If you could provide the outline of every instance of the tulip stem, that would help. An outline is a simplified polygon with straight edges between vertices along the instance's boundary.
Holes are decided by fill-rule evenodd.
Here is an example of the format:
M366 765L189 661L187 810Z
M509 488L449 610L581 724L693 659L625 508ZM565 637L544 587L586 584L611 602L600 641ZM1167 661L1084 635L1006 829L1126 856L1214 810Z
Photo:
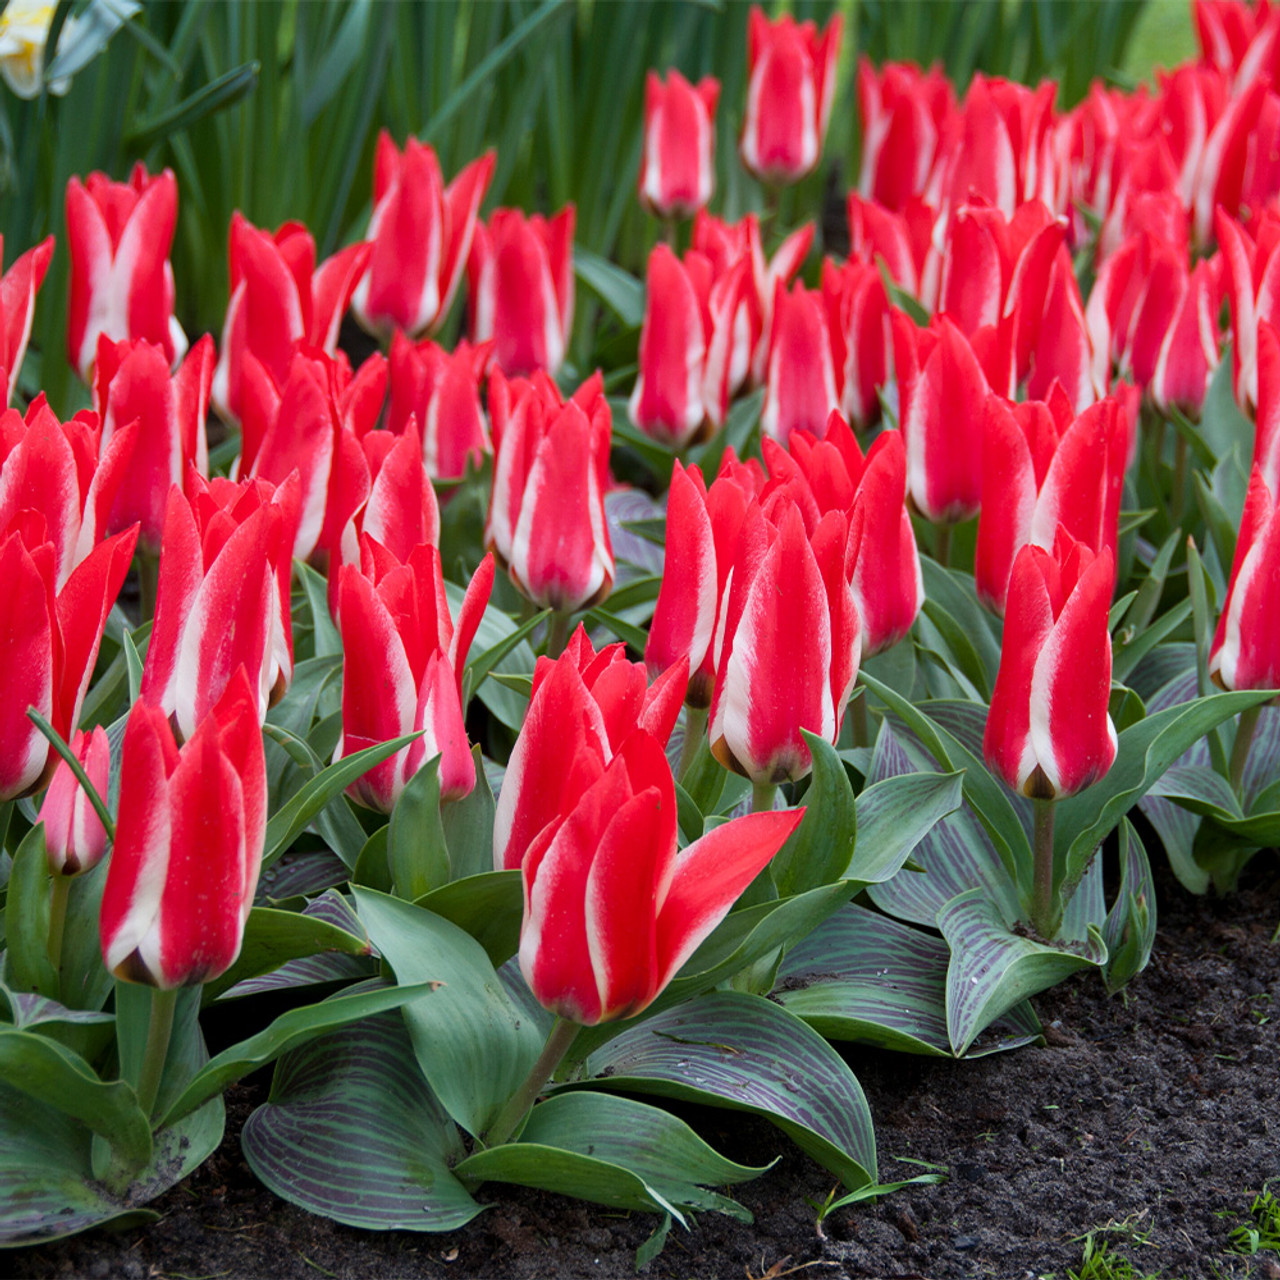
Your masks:
M935 551L934 556L937 563L944 568L949 568L952 534L952 526L949 522L938 525L935 543Z
M676 781L683 782L693 766L705 735L710 708L699 708L686 705L685 714L684 734L676 777Z
M549 1033L541 1053L524 1082L508 1101L482 1140L487 1147L502 1145L510 1139L520 1122L530 1111L564 1057L580 1029L579 1024L558 1016Z
M64 928L72 877L55 871L52 877L52 891L49 928L47 943L49 959L56 977L60 978L60 973Z
M773 812L777 785L771 782L753 782L752 799L752 813Z
M1051 799L1033 799L1033 833L1034 879L1031 923L1043 939L1050 942L1056 934L1061 922L1061 910L1055 906L1054 881L1054 829L1055 801Z
M178 988L165 989L152 988L149 1026L142 1067L136 1091L140 1108L148 1118L152 1116L169 1047L178 993Z
M1262 708L1261 704L1245 710L1240 716L1228 770L1230 786L1237 796L1242 796L1242 783L1250 749Z
M554 610L551 615L545 652L546 656L554 660L558 658L563 653L569 638L572 615L571 611Z

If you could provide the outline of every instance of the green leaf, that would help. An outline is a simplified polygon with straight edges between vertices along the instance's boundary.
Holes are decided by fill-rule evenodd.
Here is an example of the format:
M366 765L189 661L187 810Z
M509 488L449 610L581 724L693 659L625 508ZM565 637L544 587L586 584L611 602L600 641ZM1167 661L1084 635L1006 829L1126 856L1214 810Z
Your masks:
M850 903L822 924L786 956L778 973L778 984L772 997L827 1039L863 1042L888 1050L948 1058L952 1056L946 1021L946 974L951 951L941 939ZM996 1034L969 1050L968 1057L1020 1047L1038 1038L1040 1027L1029 1005L1022 1004L996 1025Z
M437 984L429 982L340 995L319 1004L292 1009L278 1017L264 1030L216 1055L194 1077L164 1115L161 1127L170 1126L250 1072L273 1061L286 1051L308 1043L334 1029L403 1006L431 993Z
M669 1097L760 1114L786 1132L799 1146L853 1190L875 1178L876 1158L872 1119L861 1087L845 1062L816 1032L770 1000L737 991L714 992L643 1020L591 1054L584 1065L584 1080L593 1086Z
M430 978L443 984L431 999L406 1008L403 1014L424 1075L450 1117L475 1136L491 1126L505 1102L523 1082L542 1048L542 1036L514 1007L482 946L455 924L420 907L358 887L353 891L358 911L376 947L403 984Z
M104 1084L86 1061L59 1043L40 1034L0 1026L0 1080L39 1101L58 1108L106 1139L129 1168L141 1169L148 1163L152 1152L151 1128L132 1088L121 1081Z
M632 647L636 652L643 654L647 641L647 634L644 629L629 622L610 611L598 606L587 610L586 617L604 627L619 639Z
M403 736L344 757L313 777L282 807L268 820L263 865L268 865L281 855L324 807L360 776L421 736L420 732Z
M523 914L523 891L521 875L518 870L490 871L456 880L427 894L414 904L448 920L472 936L485 950L495 968L499 967L516 954Z
M144 153L156 143L187 130L197 123L242 99L257 86L261 64L255 61L232 68L159 115L137 122L126 137L131 149Z
M770 870L780 897L790 897L841 879L854 854L857 825L857 808L854 793L843 764L832 745L818 735L801 730L812 757L812 780L804 798L805 814L800 824L771 861Z
M1128 819L1122 819L1120 827L1121 882L1115 903L1101 930L1109 953L1104 975L1109 993L1117 991L1147 966L1154 943L1157 925L1155 886L1149 862L1142 841Z
M472 694L477 694L485 705L501 723L518 732L523 722L527 701L485 677L492 671L499 670L515 674L526 674L534 669L535 657L526 640L530 632L550 614L545 610L518 626L491 602L483 614L471 649L481 646L479 656L467 663L465 681ZM450 581L445 586L452 616L457 617L464 597L463 589Z
M686 1211L722 1211L745 1220L745 1209L708 1188L746 1181L766 1171L729 1161L707 1146L687 1124L655 1106L603 1093L576 1091L557 1095L535 1107L518 1141L478 1152L455 1167L455 1175L468 1182L501 1181L551 1191L610 1207L671 1213L684 1226Z
M449 878L455 881L478 875L491 870L493 863L493 831L495 815L495 799L488 780L480 747L476 745L471 749L475 775L475 786L466 797L442 804L441 817L449 864Z
M35 992L52 999L60 996L60 982L48 955L48 938L50 922L52 888L43 823L37 823L25 836L13 856L5 902L5 937L4 976L6 984L15 991Z
M938 914L938 926L953 952L947 976L947 1020L949 1040L957 1057L965 1054L981 1032L1025 998L1054 985L1081 968L1100 967L1108 961L1106 944L1096 927L1090 926L1087 943L1054 947L1014 933L981 889L972 889L951 900Z
M288 961L327 952L356 956L369 955L370 941L317 916L262 907L253 907L247 919L240 953L235 963L220 977L206 984L203 989L203 1000L207 1004L238 983L274 971Z
M390 819L388 837L388 858L397 896L412 901L449 881L449 863L440 811L439 766L442 758L438 753L410 779L395 806Z
M866 885L883 883L898 872L906 859L935 826L961 807L963 773L918 772L883 778L864 789L857 801L859 832L852 858L841 878ZM885 725L881 733L892 731Z
M284 1055L277 1066L269 1100L252 1113L241 1132L241 1148L256 1177L272 1192L312 1213L367 1230L447 1231L463 1226L482 1210L452 1173L451 1166L465 1154L460 1137L422 1077L401 1018L386 1013L336 1030Z
M577 278L610 309L628 329L639 329L643 321L645 309L645 291L643 282L606 259L579 246L574 247L574 272Z
M312 621L313 651L315 658L328 657L343 654L341 636L330 615L328 607L328 585L325 579L312 567L304 561L295 560L294 571L304 591Z

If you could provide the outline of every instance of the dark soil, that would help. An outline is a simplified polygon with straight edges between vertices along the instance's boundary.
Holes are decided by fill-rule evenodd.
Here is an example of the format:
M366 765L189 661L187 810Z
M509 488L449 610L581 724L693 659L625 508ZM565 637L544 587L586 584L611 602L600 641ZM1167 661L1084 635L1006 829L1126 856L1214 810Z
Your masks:
M771 1172L733 1192L756 1216L752 1227L708 1214L687 1234L674 1229L665 1250L643 1273L653 1277L855 1277L1066 1276L1080 1267L1086 1234L1132 1262L1135 1276L1280 1279L1280 1253L1233 1253L1230 1238L1265 1179L1280 1177L1280 945L1270 942L1280 918L1280 870L1274 852L1256 858L1240 894L1228 900L1195 900L1161 875L1161 921L1155 959L1123 996L1108 999L1096 977L1079 977L1036 1000L1048 1045L972 1062L951 1063L847 1049L874 1110L883 1182L919 1173L905 1158L947 1166L951 1179L834 1212L818 1231L814 1207L832 1191L832 1178L768 1125L725 1112L687 1112L707 1139L733 1158L759 1164L782 1153ZM303 1213L258 1186L241 1157L236 1136L246 1116L266 1095L265 1075L231 1091L227 1140L196 1175L155 1203L165 1217L149 1227L113 1235L101 1231L0 1257L0 1271L34 1277L298 1277L492 1277L503 1280L628 1276L656 1221L642 1214L621 1217L561 1198L492 1186L480 1192L494 1207L461 1231L445 1236L361 1233Z

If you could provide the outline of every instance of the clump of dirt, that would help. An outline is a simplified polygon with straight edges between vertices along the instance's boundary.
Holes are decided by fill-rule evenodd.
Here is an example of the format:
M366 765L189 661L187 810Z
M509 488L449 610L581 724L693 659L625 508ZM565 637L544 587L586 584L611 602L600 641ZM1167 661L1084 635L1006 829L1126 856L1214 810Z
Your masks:
M1132 1262L1136 1273L1176 1278L1280 1278L1280 1256L1233 1253L1229 1235L1266 1179L1280 1176L1280 946L1270 941L1280 919L1280 870L1269 852L1256 859L1236 896L1223 900L1192 898L1159 871L1160 927L1153 963L1121 996L1107 998L1096 976L1081 975L1034 1001L1046 1028L1047 1046L960 1064L847 1048L876 1118L881 1181L912 1177L919 1161L947 1167L950 1180L833 1212L819 1230L815 1208L832 1190L832 1178L765 1122L733 1113L691 1109L682 1112L712 1144L734 1159L757 1164L782 1156L768 1174L733 1191L756 1219L751 1225L708 1214L687 1234L676 1228L645 1276L711 1280L794 1275L818 1277L1067 1277L1090 1231ZM266 1095L266 1073L229 1093L228 1137L218 1152L184 1184L156 1202L161 1221L115 1235L99 1231L0 1258L2 1269L30 1277L282 1277L480 1277L509 1280L631 1276L636 1252L657 1223L645 1214L619 1215L554 1196L493 1186L480 1193L493 1206L465 1229L445 1236L358 1232L296 1210L257 1185L240 1154L237 1135L245 1117Z

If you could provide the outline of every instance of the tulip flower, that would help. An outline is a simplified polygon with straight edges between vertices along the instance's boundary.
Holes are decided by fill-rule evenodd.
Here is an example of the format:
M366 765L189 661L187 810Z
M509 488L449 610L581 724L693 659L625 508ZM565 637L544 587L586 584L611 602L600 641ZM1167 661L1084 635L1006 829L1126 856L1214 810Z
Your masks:
M729 224L702 211L694 220L690 249L705 256L711 262L713 278L717 283L731 274L741 260L749 262L750 283L744 285L732 325L733 338L729 375L729 392L731 396L748 382L764 383L775 294L778 283L789 285L808 255L815 232L814 224L808 222L786 237L770 259L764 253L758 217L750 213L737 224Z
M178 748L164 710L142 700L131 711L123 739L116 835L102 898L100 932L104 964L116 977L166 990L207 982L223 974L237 959L257 883L266 836L267 786L264 751L254 695L247 677L239 672L184 746Z
M611 417L600 373L591 376L565 403L547 375L509 381L497 370L490 378L490 409L495 448L494 479L484 539L519 590L538 605L566 613L601 602L612 590L615 568L602 497L610 485L609 458Z
M208 457L205 427L215 356L211 337L201 337L172 376L161 349L144 341L110 342L104 335L99 341L93 377L94 404L101 418L104 447L126 425L137 420L136 439L123 485L111 509L107 530L114 532L134 522L141 523L140 544L151 554L158 552L170 486L182 483L189 467L207 476Z
M1261 470L1255 466L1251 475L1225 601L1212 644L1209 661L1209 674L1221 685L1230 690L1272 689L1280 687L1280 596L1275 589L1280 568L1280 520L1272 493Z
M169 257L177 218L177 182L171 169L151 177L140 161L135 165L128 183L114 183L103 173L92 173L85 184L73 176L66 191L66 218L71 265L67 339L69 360L84 382L89 383L101 335L112 341L145 341L161 349L167 367L172 367L187 349L187 340L174 315L175 286Z
M1258 403L1258 326L1262 320L1280 324L1280 252L1280 213L1268 210L1252 225L1252 233L1220 209L1214 222L1222 254L1228 299L1230 303L1233 362L1233 385L1237 403L1247 411Z
M1096 555L1060 528L1051 551L1029 543L1015 557L1009 584L1001 658L984 737L984 754L988 766L1014 790L1039 801L1067 797L1101 778L1111 766L1117 750L1117 734L1108 712L1112 658L1108 616L1114 583L1114 560L1109 547Z
M335 354L342 317L373 250L364 241L347 247L317 266L315 240L302 224L289 221L272 234L254 227L238 211L232 214L229 236L230 295L212 390L213 405L228 422L240 423L244 379L264 374L275 387L284 386L294 354L303 345L319 348L329 356Z
M687 218L706 206L714 190L714 117L720 91L719 80L706 76L694 87L675 69L670 70L665 83L651 70L646 77L644 120L644 144L639 181L639 198L649 213L666 218Z
M934 242L939 220L938 211L921 198L910 198L901 212L890 211L851 192L846 207L850 241L850 261L856 260L879 271L878 260L882 260L891 280L918 301L927 312L936 311L942 259L940 245Z
M55 549L55 585L60 590L72 571L106 534L108 516L121 485L125 483L139 426L131 423L104 442L97 415L84 410L66 423L59 422L41 394L31 403L24 419L16 410L0 411L0 530L6 529L22 510L39 511L45 520L45 533Z
M635 729L590 786L568 793L565 803L539 832L521 862L525 906L518 954L521 971L533 995L544 1007L575 1024L590 1025L631 1017L649 1006L796 828L804 811L753 814L717 827L684 850L678 851L675 785L660 741L643 729Z
M51 236L18 257L0 279L0 368L7 373L8 384L6 393L0 396L0 409L8 404L8 393L16 386L31 332L36 294L42 283L54 251L54 238ZM3 237L0 237L0 264L3 260Z
M1051 552L1059 527L1096 554L1108 549L1114 559L1117 552L1120 508L1128 450L1128 426L1125 412L1117 400L1108 397L1076 416L1065 392L1056 382L1047 402L1029 401L1015 405L993 394L987 400L983 452L982 502L975 554L975 581L980 600L995 612L1003 614L1012 569L1019 549L1030 542Z
M479 210L494 172L497 157L491 151L470 164L445 188L435 149L410 136L402 154L384 129L378 137L374 175L374 207L366 238L373 248L351 299L352 310L363 327L381 337L400 329L412 338L437 327L447 316L467 261Z
M779 283L775 299L767 371L766 394L761 419L761 431L784 445L794 431L807 431L819 437L824 434L831 412L839 410L841 402L827 313L821 294L798 285L789 293Z
M836 71L843 25L841 15L834 15L820 36L814 22L798 23L787 13L771 23L759 7L753 7L748 18L748 85L746 111L740 146L741 162L756 178L771 184L794 183L813 170L818 163L835 95Z
M849 523L842 513L831 511L808 536L798 507L790 506L773 529L758 504L748 509L739 533L729 589L717 627L717 678L711 706L709 736L712 753L726 766L749 777L759 788L807 775L813 762L801 728L835 743L854 684L861 651L861 631L854 596L844 570Z
M665 747L677 721L688 675L688 663L679 661L648 684L644 665L627 661L623 644L608 645L597 653L580 625L557 660L541 656L536 665L529 709L510 758L497 804L494 831L495 870L518 868L538 834L596 781L632 732L641 729Z
M27 707L35 707L65 740L74 733L96 660L106 620L128 570L138 533L135 527L99 544L73 569L60 589L56 585L57 548L46 536L44 518L33 511L21 511L0 534L0 581L6 585L0 596L0 670L6 674L0 699L0 803L29 794L44 786L57 760L44 736L27 717Z
M477 224L467 268L471 297L471 340L477 343L494 340L495 361L506 375L525 375L539 369L554 377L563 362L572 328L574 289L572 249L576 210L571 204L549 219L511 209L497 209L486 223Z
M397 737L425 729L424 735L362 775L346 789L358 803L389 814L410 779L429 760L440 754L441 799L457 799L470 793L475 783L474 766L463 721L462 679L468 651L489 598L494 570L492 557L485 557L468 586L456 627L448 611L439 552L429 545L418 546L403 564L366 535L361 540L361 563L344 565L340 571L338 615L345 656L342 701L343 732L334 754L334 760Z
M166 506L154 621L139 694L171 715L181 736L188 739L223 694L237 671L244 669L254 690L257 719L262 722L270 704L282 696L292 679L293 661L290 604L291 556L299 513L299 480L295 474L277 488L264 480L248 478L238 484L222 477L208 482L192 471L185 492L173 485Z
M428 338L416 345L397 331L391 341L387 429L399 435L406 430L411 417L421 436L423 464L432 479L453 479L463 477L469 463L477 468L492 448L479 390L492 356L492 342L473 346L464 340L450 354Z
M836 380L843 388L840 405L841 412L860 429L879 421L881 414L880 390L886 385L891 364L888 296L878 267L865 262L851 261L838 266L829 259L824 262L821 281Z
M65 761L58 762L37 817L45 825L45 842L50 868L54 875L71 877L93 869L106 853L107 833L89 798ZM110 749L105 728L99 725L89 734L78 730L69 745L98 795L105 798L108 790Z
M729 403L735 320L748 279L748 264L741 259L728 274L714 280L710 260L692 250L682 262L667 246L659 244L650 254L646 283L646 305L639 349L639 374L627 409L633 425L674 448L683 448L724 423Z
M1258 397L1253 463L1253 469L1260 471L1262 479L1271 493L1280 492L1280 331L1269 321L1260 321L1258 327L1257 349Z

